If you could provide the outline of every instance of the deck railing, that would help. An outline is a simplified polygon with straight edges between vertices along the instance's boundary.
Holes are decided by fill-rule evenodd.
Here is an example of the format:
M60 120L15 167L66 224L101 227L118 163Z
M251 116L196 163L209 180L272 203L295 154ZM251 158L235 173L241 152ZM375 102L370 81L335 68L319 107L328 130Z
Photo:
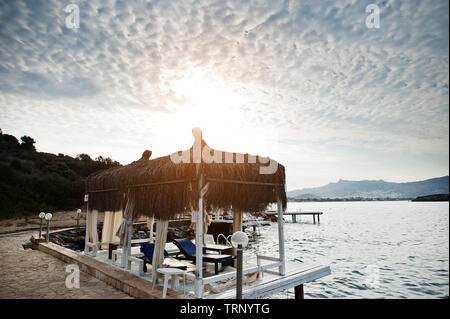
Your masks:
M243 269L243 275L245 275L257 272L261 273L265 272L276 273L270 270L270 269L279 267L281 264L280 260L277 258L259 255L257 255L257 266L252 267ZM237 276L237 271L227 272L229 273L220 274L205 278L204 277L202 281L203 285L209 284L227 279L234 278ZM263 265L261 264L261 260L266 260L275 261L275 262Z

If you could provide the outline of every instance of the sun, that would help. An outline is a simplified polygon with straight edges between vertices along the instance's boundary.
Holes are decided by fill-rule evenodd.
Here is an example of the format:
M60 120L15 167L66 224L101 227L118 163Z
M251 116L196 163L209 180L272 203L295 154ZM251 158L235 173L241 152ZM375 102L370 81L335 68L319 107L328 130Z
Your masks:
M194 71L179 80L173 82L171 88L175 93L178 99L184 101L183 105L176 105L176 111L171 115L171 121L177 128L186 132L195 127L200 127L207 136L208 140L223 144L230 135L230 130L240 126L243 115L242 108L245 103L245 97L239 91L238 87L230 83L211 73L199 71Z
M178 101L183 101L182 105L178 103L170 106L174 111L163 115L154 131L161 131L166 132L164 136L164 145L157 145L168 152L189 148L192 144L193 138L190 133L193 127L198 127L202 130L204 139L212 147L221 150L265 155L273 152L274 148L268 144L273 135L267 127L262 127L253 119L258 117L257 111L252 111L248 106L250 98L243 92L247 92L241 85L229 81L213 73L202 70L196 70L184 73L183 77L170 83L170 90L174 91Z

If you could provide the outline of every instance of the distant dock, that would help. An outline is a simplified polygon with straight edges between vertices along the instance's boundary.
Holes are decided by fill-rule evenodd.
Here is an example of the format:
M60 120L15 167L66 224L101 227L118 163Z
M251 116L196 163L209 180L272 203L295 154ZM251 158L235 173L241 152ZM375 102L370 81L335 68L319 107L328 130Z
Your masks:
M320 215L324 214L322 213L324 212L285 212L284 211L283 216L290 215L292 216L292 220L295 224L297 220L297 216L306 215L313 216L313 223L316 224L316 215L317 217L318 224L320 224ZM265 211L266 215L277 215L277 212L275 211Z

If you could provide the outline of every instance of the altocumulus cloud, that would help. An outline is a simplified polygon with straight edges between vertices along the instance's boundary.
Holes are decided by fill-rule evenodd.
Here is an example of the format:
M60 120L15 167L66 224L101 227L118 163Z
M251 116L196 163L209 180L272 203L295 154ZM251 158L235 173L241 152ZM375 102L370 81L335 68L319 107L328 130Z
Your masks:
M59 81L52 77L37 73L26 71L21 71L17 70L13 71L0 67L0 92L17 94L20 95L28 95L34 98L51 98L62 97L71 98L88 97L96 94L100 91L98 87L91 82L89 78L79 78L77 77L66 79Z
M449 90L448 67L448 1L414 1L410 0L350 1L189 0L183 1L70 1L79 5L81 26L76 32L65 28L65 6L70 2L52 1L18 1L0 1L0 109L11 126L24 122L24 117L40 113L42 104L32 99L46 100L46 109L52 111L52 119L65 116L67 109L72 110L74 123L82 123L87 130L95 128L108 112L114 111L138 115L150 111L153 115L143 127L151 135L151 126L159 121L158 114L178 112L191 102L191 96L178 93L173 83L188 78L194 69L215 76L246 97L245 103L233 105L243 111L245 122L278 127L285 147L297 147L303 151L306 158L323 157L322 150L307 149L320 142L320 148L352 146L377 151L379 157L394 149L406 149L411 153L448 157L448 98ZM365 27L366 6L373 2L381 8L381 26L378 30ZM107 118L109 122L101 125L110 133L123 124L122 119ZM90 113L92 124L75 110L84 110L87 104L99 111ZM139 134L136 128L129 128L135 134ZM132 134L119 129L120 134Z

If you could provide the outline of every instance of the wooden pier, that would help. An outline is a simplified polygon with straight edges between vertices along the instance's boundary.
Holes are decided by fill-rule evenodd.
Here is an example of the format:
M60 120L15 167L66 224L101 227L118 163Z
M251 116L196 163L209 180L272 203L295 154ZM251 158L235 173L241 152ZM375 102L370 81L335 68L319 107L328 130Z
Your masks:
M320 224L320 215L324 214L322 213L324 212L285 212L284 211L283 216L290 215L292 216L292 220L295 224L297 220L297 216L306 215L312 215L314 224L316 224L316 215L317 217L318 224ZM266 215L277 215L277 212L275 211L265 211Z
M286 273L283 277L272 271L265 271L263 276L254 282L247 284L243 287L242 297L245 299L253 299L271 296L271 295L290 289L294 288L295 295L295 299L304 299L304 284L308 283L331 274L331 270L329 266L325 266L320 264L312 263L286 262ZM233 299L237 296L234 287L218 293L212 293L204 297L207 299ZM210 279L206 278L203 280L207 281ZM223 274L222 276L230 275L228 274Z

